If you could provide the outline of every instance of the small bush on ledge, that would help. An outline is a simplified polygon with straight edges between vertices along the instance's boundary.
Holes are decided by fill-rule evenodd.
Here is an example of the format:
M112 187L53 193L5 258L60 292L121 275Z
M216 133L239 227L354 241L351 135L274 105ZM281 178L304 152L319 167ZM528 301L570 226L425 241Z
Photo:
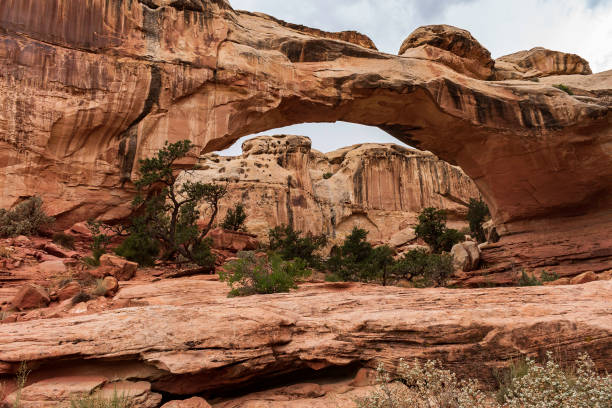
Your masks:
M8 237L22 235L34 235L43 227L53 222L54 218L47 216L42 209L42 199L39 197L32 197L16 205L13 210L0 209L0 237Z
M247 296L258 294L268 294L284 292L297 288L297 281L310 275L311 271L306 268L307 264L304 260L300 259L285 261L277 254L272 254L268 257L256 257L253 252L239 252L239 259L228 263L224 266L224 270L219 273L220 280L227 282L231 289L228 297Z
M554 87L565 92L569 95L573 95L573 93L568 86L561 84L557 84L552 86Z

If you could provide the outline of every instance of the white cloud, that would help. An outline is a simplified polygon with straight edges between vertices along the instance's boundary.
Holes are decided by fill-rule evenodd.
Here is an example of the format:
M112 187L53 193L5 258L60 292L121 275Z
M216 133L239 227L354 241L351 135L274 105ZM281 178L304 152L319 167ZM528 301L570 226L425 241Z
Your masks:
M329 31L357 30L369 36L381 51L396 54L404 39L415 29L423 25L445 23L469 30L492 54L494 58L514 52L538 46L560 51L575 53L588 60L594 73L612 69L612 0L515 0L511 1L491 0L257 0L229 0L234 8L267 13L283 20ZM334 124L306 124L265 132L267 134L284 133L301 134L311 137L314 148L325 151L352 144L370 141L397 141L378 129L355 125L338 123ZM232 147L232 155L240 152L239 143Z

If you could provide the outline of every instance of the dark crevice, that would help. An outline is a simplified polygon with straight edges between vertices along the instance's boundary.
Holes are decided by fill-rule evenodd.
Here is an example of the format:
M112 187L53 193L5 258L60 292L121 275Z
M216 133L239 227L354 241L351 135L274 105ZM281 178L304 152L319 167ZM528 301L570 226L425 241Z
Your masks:
M365 365L361 362L356 362L343 366L334 366L317 370L307 367L297 367L294 369L290 369L268 376L259 375L242 384L228 384L227 386L203 392L198 394L184 395L180 395L169 393L154 389L154 391L163 394L162 404L173 400L180 400L195 396L200 396L207 400L210 404L216 404L221 403L229 399L233 399L260 392L293 385L306 383L323 385L337 383L354 379L357 373Z
M121 173L121 177L120 181L123 183L130 180L138 143L138 126L143 119L152 111L154 106L159 104L159 99L162 85L160 68L156 65L151 65L151 77L148 94L141 112L135 120L131 122L127 129L120 135L119 152L118 151Z

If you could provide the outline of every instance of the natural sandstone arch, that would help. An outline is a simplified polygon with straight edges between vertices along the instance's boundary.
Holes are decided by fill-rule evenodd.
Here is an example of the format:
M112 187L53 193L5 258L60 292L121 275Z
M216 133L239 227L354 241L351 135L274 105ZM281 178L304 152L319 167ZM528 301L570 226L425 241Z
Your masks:
M223 0L170 1L164 0L50 0L41 4L33 0L6 0L0 6L0 66L0 105L4 107L0 122L1 206L9 206L23 197L42 193L51 212L64 224L91 216L114 219L129 214L130 178L138 158L145 157L168 140L191 139L203 152L221 149L242 136L296 123L344 121L380 127L399 139L462 167L477 183L503 233L515 233L545 227L565 236L594 223L599 230L569 241L581 258L594 256L607 262L612 255L612 244L606 232L612 222L612 156L611 73L540 78L539 82L525 81L493 82L473 66L470 53L450 54L429 42L419 43L418 52L397 56L377 52L369 39L356 33L328 33L284 23L263 15L235 11ZM563 82L575 92L573 97L550 85ZM475 40L467 38L468 47L477 47ZM547 253L534 256L537 260L551 255Z

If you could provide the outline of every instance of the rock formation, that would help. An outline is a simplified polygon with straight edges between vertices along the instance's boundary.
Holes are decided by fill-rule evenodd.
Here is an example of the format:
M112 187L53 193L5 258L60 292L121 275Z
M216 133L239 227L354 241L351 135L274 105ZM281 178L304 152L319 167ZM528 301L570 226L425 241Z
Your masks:
M548 50L541 47L537 47L530 50L522 51L501 57L495 60L495 78L499 80L512 79L529 79L557 75L588 75L592 74L589 64L586 60L577 55Z
M479 197L479 193L474 183L458 168L440 160L430 153L388 144L367 144L351 146L325 154L311 149L310 138L298 136L266 136L248 140L243 145L243 156L223 157L213 154L203 156L199 162L200 170L186 172L178 183L186 179L208 182L227 183L230 192L220 203L221 211L218 219L223 219L226 210L241 201L245 206L247 214L246 226L248 231L264 238L271 227L286 224L305 232L327 235L331 240L344 237L355 226L369 230L369 240L389 242L394 236L394 246L399 246L415 238L413 229L418 213L425 207L443 208L447 211L451 225L458 228L467 226L465 219L469 199Z
M376 51L370 41L357 34L328 34L255 14L235 10L224 0L89 0L52 0L41 3L36 0L4 0L0 6L0 207L9 207L25 197L40 194L61 228L93 216L111 220L127 216L138 159L149 155L169 140L192 139L199 153L223 149L242 136L295 123L345 121L379 127L404 142L431 151L442 159L458 165L474 180L491 209L501 235L523 234L519 241L537 245L529 234L552 227L570 240L570 247L593 247L609 234L612 218L612 184L610 107L612 103L612 71L591 75L548 76L538 81L482 81L491 64L481 46L474 55L467 51L474 40L463 31L445 28L429 38L434 29L422 29L408 42L430 50L417 55L394 56ZM559 63L540 62L552 58L559 61L559 54L535 53L533 58L518 56L504 59L520 77L533 75L522 71L532 65L543 74L588 73L585 64L564 56ZM610 260L612 247L602 245L594 252L564 258L568 265L589 257ZM457 48L443 38L456 36L467 41ZM575 230L590 227L592 234L573 239ZM571 88L573 96L551 86L557 83ZM553 258L560 259L565 251L559 247ZM438 57L441 52L459 58Z
M307 284L294 293L228 299L225 283L190 278L126 286L116 295L115 302L125 300L136 306L92 314L0 325L0 377L14 373L21 361L27 361L33 372L21 398L25 408L54 397L56 404L70 398L71 392L93 392L100 387L126 389L151 405L159 402L159 393L177 396L201 395L216 406L219 397L237 396L254 384L261 390L285 386L285 398L306 398L327 400L328 404L311 405L334 407L332 383L349 378L353 379L360 368L375 368L380 361L392 368L399 358L438 359L461 376L476 377L490 385L494 383L493 373L520 355L538 356L554 347L559 358L571 361L581 352L588 352L600 369L612 367L612 281L593 282L582 285L462 290L440 289L405 289L355 284Z

